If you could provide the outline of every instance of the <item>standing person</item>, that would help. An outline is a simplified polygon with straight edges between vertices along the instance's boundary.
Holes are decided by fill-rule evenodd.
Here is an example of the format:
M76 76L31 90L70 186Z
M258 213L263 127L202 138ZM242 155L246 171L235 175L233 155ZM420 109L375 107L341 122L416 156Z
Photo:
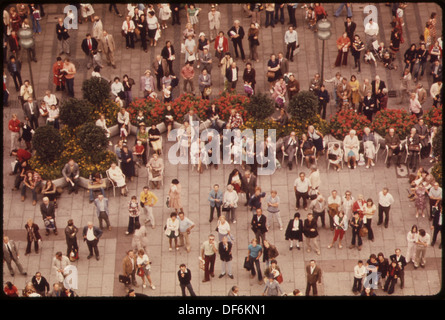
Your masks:
M173 179L169 190L169 208L175 209L176 212L183 211L182 203L181 198L181 192L182 188L180 183L178 179Z
M19 260L20 257L18 251L15 241L11 240L10 240L8 236L4 236L3 239L3 259L6 263L12 277L13 275L14 277L14 270L13 270L11 262L13 261L16 265L19 271L22 275L26 276L27 274L23 269L23 268Z
M140 214L139 209L139 205L137 201L137 197L136 196L132 196L128 206L129 216L129 220L127 230L125 233L126 235L133 234L135 229L135 224L139 222L139 218Z
M300 172L299 177L294 182L294 190L296 197L296 209L297 211L300 207L300 199L304 200L303 201L303 204L304 210L307 210L307 200L309 191L311 187L310 181L309 179L305 177L305 173L304 172Z
M256 211L256 215L253 216L251 222L251 228L254 233L258 243L263 243L266 237L266 233L268 230L267 224L267 220L266 216L262 214L262 209L257 207Z
M130 288L130 283L135 287L138 287L135 275L136 275L137 265L137 258L133 250L126 251L126 255L122 262L123 272L123 276L129 277L128 278L130 282L124 285L128 291Z
M148 281L150 286L154 291L156 288L152 281L150 274L151 268L151 261L150 261L148 256L143 249L139 249L137 252L136 264L138 269L137 273L142 279L143 283L142 287L146 289L146 283L145 279L146 277Z
M93 64L93 52L97 50L98 46L98 42L96 38L92 37L90 33L86 33L86 38L82 41L81 46L82 51L85 53L87 62L87 69L90 69Z
M250 50L249 58L253 61L259 62L258 54L257 49L259 45L259 39L258 41L259 33L259 29L255 23L251 23L250 27L248 31L249 50Z
M407 263L412 262L414 263L415 257L416 244L418 236L418 230L419 232L417 225L413 225L410 230L407 234L407 254L406 259Z
M134 36L135 26L133 21L129 15L127 15L125 20L122 25L123 34L125 35L126 43L126 47L127 49L131 48L134 49Z
M324 120L326 117L326 107L330 100L330 97L328 92L324 84L323 83L320 87L320 89L317 94L318 96L318 103L319 101L318 110L318 115L319 113Z
M349 49L351 45L351 41L348 37L346 32L344 32L341 37L340 36L337 40L337 44L338 54L335 63L334 67L338 67L341 65L347 66L347 60Z
M223 202L222 206L223 208L222 210L227 212L227 218L230 222L235 223L236 223L236 209L238 205L238 193L234 190L234 186L230 184L229 184L226 191L224 192L223 197Z
M112 34L108 34L108 32L104 30L100 38L101 47L105 55L107 62L107 64L112 66L115 70L117 68L116 67L114 55L115 50L116 50L114 38Z
M174 74L173 67L173 62L175 59L175 51L173 46L172 45L171 41L167 40L165 45L163 49L161 51L161 55L167 62L169 69L168 75L172 75Z
M69 219L67 223L67 225L65 229L65 236L67 247L67 256L69 257L70 261L74 261L78 259L79 258L78 253L78 248L77 237L78 229L74 224L73 220Z
M357 240L358 250L360 251L362 247L362 240L360 235L360 231L363 226L363 221L358 211L355 211L353 215L353 216L349 222L350 227L351 225L352 231L352 235L351 244L348 249L352 249L355 247L356 243L356 238Z
M149 186L148 185L143 187L143 191L140 194L140 203L143 210L147 214L147 218L144 223L148 223L150 220L153 230L155 227L155 218L153 212L153 208L156 204L158 202L158 198L154 193L149 190Z
M232 242L228 240L228 236L224 236L218 245L218 251L220 256L221 264L221 273L218 278L221 278L225 276L227 271L229 278L234 279L232 272Z
M27 232L27 245L25 253L25 255L27 255L31 253L31 247L33 242L34 242L34 246L35 252L37 255L39 252L39 242L41 242L41 238L38 225L33 222L33 219L28 219L27 223L25 226L25 228Z
M225 78L226 78L231 90L236 90L236 86L239 78L240 78L239 72L239 68L237 67L236 62L232 62L229 68L226 69L225 74Z
M242 43L245 33L243 27L239 25L241 24L239 20L235 20L232 27L229 29L228 34L232 41L235 53L236 59L238 59L240 54L241 55L241 59L245 62L245 55ZM240 53L238 51L239 49Z
M214 267L216 258L216 254L218 250L215 244L215 236L211 233L208 238L208 240L204 241L202 245L201 246L201 257L203 261L204 259L204 270L205 274L203 279L202 282L206 282L210 281L210 276L214 278Z
M52 268L56 273L56 277L58 281L59 286L63 286L63 282L65 277L64 271L66 267L70 265L70 261L68 257L67 256L63 256L62 252L58 251L53 258L52 263Z
M342 247L341 242L345 233L347 229L348 225L347 217L345 216L343 211L339 211L333 218L335 231L334 232L334 237L331 243L328 247L328 248L332 248L334 244L337 240L339 237L339 243L338 247L341 249Z
M262 295L265 296L276 296L283 295L283 292L280 286L278 281L274 279L273 273L268 276L268 280L265 283L265 287Z
M69 39L70 37L67 30L64 25L64 20L61 18L58 19L58 23L56 26L56 30L57 38L59 43L58 45L58 49L59 55L65 53L69 55L70 55L70 46Z
M276 190L272 190L270 195L266 198L267 206L268 217L272 218L268 220L268 229L270 226L270 221L272 220L273 223L273 219L274 215L277 219L279 224L280 231L284 230L283 229L283 225L280 213L279 205L280 203L280 199L278 195ZM271 213L272 217L268 214Z
M36 293L43 297L47 296L49 292L50 288L50 286L48 282L45 277L42 276L41 272L36 272L36 274L32 277L31 282L36 291Z
M371 18L365 26L364 33L365 33L366 49L372 50L372 43L377 40L377 38L379 31L379 27L377 23L372 20L374 19Z
M19 145L20 129L20 121L17 116L17 114L13 113L11 118L8 123L8 127L9 131L11 134L11 152L18 149Z
M432 236L431 246L434 246L437 239L437 236L440 231L441 235L441 241L439 245L439 249L442 249L443 238L442 235L443 215L442 206L440 203L438 206L434 206L432 209L431 217L432 221L431 230L433 230L433 238Z
M389 192L388 188L384 187L382 191L379 192L378 209L378 221L377 225L381 225L383 222L383 214L386 214L385 215L384 225L386 229L388 227L389 219L389 214L391 206L394 202L394 198L393 197Z
M193 94L195 92L194 87L193 78L194 80L195 72L193 66L193 62L187 62L181 70L181 75L183 79L183 91L185 92L189 92ZM190 91L187 90L187 83L190 87Z
M41 187L42 181L42 179L40 175L35 171L30 170L25 173L25 175L21 189L21 199L22 203L25 199L26 191L27 188L31 189L33 201L32 204L34 207L37 203L37 193L36 189Z
M87 259L89 259L94 256L93 255L93 251L96 256L96 260L99 260L99 254L98 245L99 239L102 235L103 231L98 228L94 226L92 222L88 222L87 224L88 225L83 228L83 237L84 241L86 241L89 251L89 256L88 254Z
M414 267L416 270L419 266L419 265L423 268L425 267L426 261L426 251L431 242L430 239L430 235L423 229L419 229L418 235L417 239L415 243L415 252Z
M317 223L315 219L313 219L313 217L312 213L308 213L307 218L304 222L303 227L303 232L305 236L306 242L307 252L311 252L311 244L313 245L317 255L320 255L320 250L318 242L318 237L319 235L317 229Z
M106 224L108 229L109 230L111 231L111 225L109 219L109 217L108 198L104 197L103 194L99 194L97 198L94 201L94 202L96 209L96 213L98 218L100 230L101 229L102 231L103 227L103 222L104 220Z
M212 222L215 209L216 209L217 213L217 218L219 218L221 214L221 207L223 203L223 195L222 191L219 190L219 185L215 184L209 194L208 199L208 200L210 204L210 215L209 222Z
M352 290L354 294L357 294L361 292L362 288L363 281L366 276L367 272L366 273L366 268L363 264L363 260L359 260L357 264L354 268L354 280Z
M50 202L48 197L44 197L42 203L40 207L40 213L41 211L43 221L46 228L46 236L50 235L50 231L52 228L55 235L57 235L58 234L57 229L55 218L55 207L53 202Z
M300 249L300 242L303 242L303 222L300 218L300 213L296 212L294 215L293 219L290 219L287 228L285 232L285 240L289 240L289 250L293 250L293 243L296 239L296 247L299 251Z
M69 58L65 58L63 68L66 72L65 76L65 80L67 89L68 96L74 98L74 79L76 74L76 70L75 66L72 62L71 63Z
M297 6L298 6L298 3L287 3L287 9L289 17L289 25L292 25L295 30L297 28L296 17L295 15Z
M371 198L368 198L365 206L363 211L364 215L364 223L366 227L368 230L368 239L374 242L374 236L373 231L371 226L372 222L372 219L376 211L376 207Z
M201 93L202 100L203 99L209 100L210 96L209 92L211 92L212 81L211 76L207 69L203 68L201 73L198 78L198 86Z
M306 296L309 296L312 287L312 292L313 296L318 296L317 283L321 284L321 280L322 272L321 267L317 266L315 260L311 260L309 264L309 265L306 266L306 275L307 281L306 292Z
M319 216L322 224L323 229L324 228L326 227L325 223L325 219L326 207L327 203L325 199L322 195L318 193L317 197L313 200L311 202L309 206L309 210L312 210L313 216L317 223L318 223Z
M19 91L21 86L22 86L21 69L21 62L14 57L15 56L11 56L9 59L7 66L8 72L10 73L15 85L16 91Z
M361 63L360 59L361 51L365 50L365 46L359 35L355 34L353 40L351 38L352 43L351 50L352 55L354 58L355 68L353 69L358 68L358 73L362 72L361 71Z
M181 211L178 215L179 217L179 247L185 246L188 253L191 251L190 239L190 235L191 231L195 226L195 224L192 220L185 216L184 212Z
M185 289L187 288L191 296L196 296L196 295L191 284L191 271L187 268L185 264L180 264L180 269L177 273L180 286L182 292L182 296L185 297L186 295Z
M247 261L251 264L251 273L250 277L252 280L255 276L257 272L258 274L258 278L259 284L263 284L263 278L260 265L260 257L261 257L263 253L263 249L261 245L259 245L256 238L255 238L251 240L251 244L249 244L248 249ZM256 271L255 273L255 269L256 267Z
M53 84L56 85L56 91L64 91L65 89L65 85L66 81L65 79L65 75L62 71L64 67L63 62L61 57L56 57L56 61L53 65L52 69L53 77Z
M219 12L214 4L213 5L212 3L210 12L208 14L209 25L210 33L210 40L211 42L215 40L217 32L220 28L221 13Z
M386 276L388 275L388 271L389 267L390 264L388 259L383 256L385 255L381 252L379 252L377 256L378 268L378 285L381 285L382 289L383 289Z
M177 218L177 214L176 212L172 212L166 222L165 229L165 234L169 239L169 251L172 251L172 241L174 240L175 244L175 248L177 252L179 249L177 241L179 234L180 221Z
M396 263L398 265L399 269L398 275L398 279L400 279L401 284L400 288L403 289L404 287L404 270L407 264L405 257L402 255L401 254L401 250L397 248L395 251L395 254L391 255L390 258L391 261Z

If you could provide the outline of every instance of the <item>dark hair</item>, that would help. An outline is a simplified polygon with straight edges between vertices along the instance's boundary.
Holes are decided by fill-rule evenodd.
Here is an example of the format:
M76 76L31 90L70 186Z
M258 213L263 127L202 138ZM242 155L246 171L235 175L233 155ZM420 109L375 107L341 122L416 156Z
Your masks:
M183 262L182 265L181 263L179 267L186 267L186 266Z
M300 214L301 213L297 212L294 214L294 218L298 217L299 218L300 218Z
M173 179L171 183L174 184L179 184L179 180L177 179Z
M423 237L427 234L426 233L424 229L420 229L419 231L419 235Z
M174 217L173 216L177 217L177 213L176 212L172 212L170 215L170 217Z

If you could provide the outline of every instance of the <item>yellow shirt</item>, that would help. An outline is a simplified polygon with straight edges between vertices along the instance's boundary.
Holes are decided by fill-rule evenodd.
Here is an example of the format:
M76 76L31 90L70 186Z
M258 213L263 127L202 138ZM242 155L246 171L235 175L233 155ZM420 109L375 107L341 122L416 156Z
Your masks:
M158 199L155 194L149 191L148 193L145 193L143 190L140 195L140 201L145 205L154 205L157 203Z

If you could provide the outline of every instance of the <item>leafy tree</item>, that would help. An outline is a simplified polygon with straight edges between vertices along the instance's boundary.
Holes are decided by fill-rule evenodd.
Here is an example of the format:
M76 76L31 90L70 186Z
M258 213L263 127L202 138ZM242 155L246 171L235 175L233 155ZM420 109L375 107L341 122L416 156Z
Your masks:
M59 131L50 125L46 125L40 127L36 129L32 139L32 143L33 147L36 151L36 155L46 162L51 163L58 159L64 148L64 143Z
M271 116L274 112L274 101L270 98L268 94L263 93L259 93L250 97L250 101L246 104L245 109L247 112L248 117L251 117L257 120L264 120Z
M106 150L108 143L108 139L106 138L105 131L101 128L97 126L92 122L88 122L81 126L77 131L77 136L80 142L80 146L84 151L88 155L92 157L94 163L95 158L102 154Z
M59 117L62 123L66 125L71 129L73 129L85 123L91 119L91 113L93 108L90 102L86 100L81 100L72 98L67 100L66 100L61 104L60 109L60 113Z
M318 111L318 99L314 92L308 91L301 91L293 97L289 102L288 111L291 116L301 121L305 120L310 119L316 115Z
M93 105L99 105L104 104L106 100L110 98L111 90L110 84L105 79L97 77L92 77L86 80L82 84L82 88L83 98L89 101Z

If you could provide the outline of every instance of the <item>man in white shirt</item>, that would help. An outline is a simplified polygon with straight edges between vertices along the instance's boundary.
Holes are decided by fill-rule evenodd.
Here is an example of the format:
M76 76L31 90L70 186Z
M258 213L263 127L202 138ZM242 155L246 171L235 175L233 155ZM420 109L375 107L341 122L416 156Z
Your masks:
M309 179L305 177L305 176L304 172L300 172L299 176L300 177L295 180L294 185L294 189L296 196L296 209L298 210L300 207L300 199L303 199L303 206L306 211L307 209L307 203L308 193L311 187L311 184Z
M286 58L290 60L291 62L293 61L294 51L296 48L298 44L298 36L297 31L294 30L293 26L289 26L288 30L286 31L284 39L285 43L287 46L286 54Z
M432 84L430 91L431 96L433 99L433 105L436 106L441 100L442 81L438 81L438 82Z
M387 187L386 186L383 190L379 192L378 209L378 221L377 225L381 225L383 221L383 214L385 214L385 218L384 225L386 229L388 227L389 217L389 213L391 205L394 203L394 199L392 195L387 191L389 191Z
M434 206L438 206L441 204L442 198L442 193L443 191L438 182L434 182L432 189L431 187L428 194L429 199L430 209L430 220L432 220L431 211L432 213L432 207Z
M336 190L333 190L327 200L328 207L330 214L329 212L330 228L332 230L334 230L334 224L333 217L335 215L330 213L333 211L338 212L342 210L341 206L342 202L342 200L340 196L339 197Z
M309 209L312 210L313 215L314 219L318 222L318 217L320 217L323 229L324 227L325 229L325 219L326 201L324 197L320 194L318 194L317 198L311 201L310 206L309 204Z
M379 32L379 28L378 24L371 19L370 19L368 23L365 26L365 31L364 29L366 40L366 47L369 49L373 48L372 47L372 43L377 40L377 36Z
M415 243L416 249L415 247L415 251L414 268L417 269L420 265L423 269L424 268L426 263L426 251L431 241L430 240L430 234L426 233L424 229L420 229L418 235L418 237Z
M195 223L187 217L186 218L184 212L180 212L178 216L179 216L179 238L180 242L179 247L185 246L184 245L184 241L185 243L187 252L189 253L191 251L190 240L189 236L191 231L195 226Z
M123 106L120 111L117 115L117 118L119 130L120 132L121 127L125 125L126 126L128 126L130 121L129 114ZM129 129L128 127L127 129Z
M83 235L84 241L86 241L89 250L89 254L86 259L90 259L93 255L93 251L96 256L96 260L99 260L99 256L98 243L99 239L103 233L102 230L94 226L92 222L88 222L87 227L86 225L83 229Z
M49 109L52 105L58 105L57 98L54 94L52 94L50 90L46 90L46 94L43 99Z
M365 277L367 273L366 267L363 265L363 261L359 260L357 265L354 268L354 279L353 286L352 290L354 294L357 294L361 292L363 280Z

